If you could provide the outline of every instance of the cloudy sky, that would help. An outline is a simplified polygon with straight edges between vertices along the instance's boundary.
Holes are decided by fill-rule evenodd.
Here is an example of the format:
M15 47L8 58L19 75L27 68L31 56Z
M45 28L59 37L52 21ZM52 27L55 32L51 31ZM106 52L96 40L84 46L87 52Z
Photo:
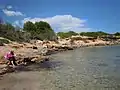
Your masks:
M0 0L0 19L1 17L4 21L9 22L16 26L17 25L22 27L24 22L31 21L34 23L34 22L39 21L45 21L49 23L56 32L61 31L67 31L72 30L77 32L88 31L103 31L111 33L118 32L120 31L120 0Z

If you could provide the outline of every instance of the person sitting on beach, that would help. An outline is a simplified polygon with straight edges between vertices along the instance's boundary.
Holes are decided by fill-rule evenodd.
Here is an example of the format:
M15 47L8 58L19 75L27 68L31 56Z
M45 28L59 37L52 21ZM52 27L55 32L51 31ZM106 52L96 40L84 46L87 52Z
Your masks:
M9 65L17 66L16 60L15 57L14 51L12 51L8 52L5 56L4 55L5 59L9 60Z

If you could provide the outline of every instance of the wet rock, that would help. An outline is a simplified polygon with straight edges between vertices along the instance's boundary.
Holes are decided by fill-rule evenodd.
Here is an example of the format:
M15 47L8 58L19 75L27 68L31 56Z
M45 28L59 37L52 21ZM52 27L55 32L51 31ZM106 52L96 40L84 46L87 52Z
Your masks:
M0 75L6 74L7 73L11 73L15 71L16 70L12 67L8 66L5 67L0 70Z
M42 63L45 61L40 61Z
M23 62L28 64L32 63L32 62L30 57L25 57L23 60Z
M48 61L49 61L49 58L46 58L43 60Z

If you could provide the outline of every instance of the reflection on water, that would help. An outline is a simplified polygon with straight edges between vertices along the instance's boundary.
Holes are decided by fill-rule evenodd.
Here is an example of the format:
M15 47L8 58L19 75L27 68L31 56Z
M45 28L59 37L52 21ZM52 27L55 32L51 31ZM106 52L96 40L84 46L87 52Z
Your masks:
M44 63L31 65L26 67L19 68L16 70L20 73L18 74L17 74L20 77L15 77L17 75L16 74L14 75L13 73L11 76L5 77L8 83L11 83L11 81L7 80L14 77L15 80L14 83L12 80L12 83L17 86L21 85L25 85L27 81L30 82L29 80L31 80L35 83L36 87L30 83L31 88L40 88L34 90L120 90L120 46L108 46L110 47L106 47L82 48L71 51L68 51L52 55L53 60ZM5 86L5 83L0 81L0 84L4 84ZM12 89L10 90L14 90L16 89ZM28 71L30 72L25 72ZM24 73L24 78L23 76ZM17 82L18 84L15 83ZM28 75L29 73L29 77Z

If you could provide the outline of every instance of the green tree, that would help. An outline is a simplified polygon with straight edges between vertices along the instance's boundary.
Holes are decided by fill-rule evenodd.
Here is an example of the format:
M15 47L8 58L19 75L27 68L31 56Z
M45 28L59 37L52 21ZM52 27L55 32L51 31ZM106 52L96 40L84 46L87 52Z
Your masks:
M26 32L24 32L20 31L20 28L15 29L17 28L15 27L9 23L4 23L6 24L1 24L0 35L0 37L3 37L13 41L21 42L28 41L30 37L29 36L28 34L26 38L24 34L28 33Z
M79 34L73 31L69 31L67 32L59 32L56 34L62 38L67 38L72 36L73 35L74 36Z
M36 27L35 26L32 22L29 21L25 23L24 24L23 30L29 32L35 32L36 31Z
M68 34L70 36L74 35L74 36L79 34L73 31L69 31Z
M49 40L53 40L57 38L55 34L55 33L51 27L48 23L43 21L37 22L36 21L34 25L33 23L29 21L24 24L24 29L23 30L31 33L32 37L32 39L39 39L44 40L45 39Z
M117 32L113 35L117 36L120 36L120 32Z
M97 38L98 36L101 37L109 34L106 33L101 31L97 31L99 32L81 32L80 35L85 36L93 37Z
M5 26L7 30L15 31L13 30L15 30L14 26L11 25L13 24L7 23L6 22L6 26Z

